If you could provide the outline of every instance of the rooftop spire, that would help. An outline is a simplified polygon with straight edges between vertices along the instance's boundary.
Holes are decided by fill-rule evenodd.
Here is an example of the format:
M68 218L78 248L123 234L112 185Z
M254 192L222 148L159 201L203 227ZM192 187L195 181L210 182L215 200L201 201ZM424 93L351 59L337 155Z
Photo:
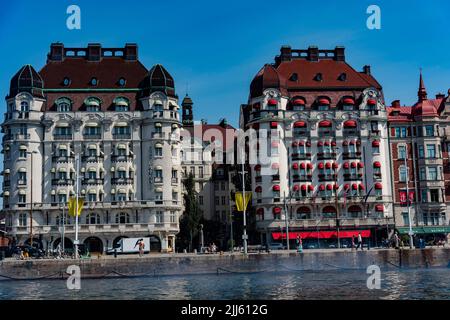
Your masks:
M418 94L419 102L422 102L423 100L427 100L427 92L424 83L422 73L422 69L420 69L420 80Z

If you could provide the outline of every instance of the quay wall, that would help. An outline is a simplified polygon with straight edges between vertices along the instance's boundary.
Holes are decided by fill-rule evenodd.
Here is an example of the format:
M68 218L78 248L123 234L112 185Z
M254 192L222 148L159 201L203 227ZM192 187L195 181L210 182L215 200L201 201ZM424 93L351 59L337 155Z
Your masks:
M191 255L187 254L159 255L155 256L149 255L142 257L135 256L105 257L78 260L6 260L0 261L0 280L51 279L68 278L66 271L69 265L79 265L83 277L90 278L141 276L159 276L218 273L220 274L235 273L305 271L366 269L370 265L377 265L383 270L405 268L417 268L450 267L450 248L430 248L421 250L380 250L352 251L348 250L324 251L317 252L307 251L303 253L289 252L277 252L245 255L239 254Z

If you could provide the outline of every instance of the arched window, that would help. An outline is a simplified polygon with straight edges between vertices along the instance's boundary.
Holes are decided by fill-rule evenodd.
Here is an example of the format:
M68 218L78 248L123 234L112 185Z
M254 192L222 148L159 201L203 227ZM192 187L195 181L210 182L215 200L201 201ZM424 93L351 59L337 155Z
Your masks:
M336 216L336 208L331 206L327 206L322 210L322 214L323 218L335 218Z
M311 219L311 210L307 207L301 207L297 209L297 219Z
M22 101L20 104L20 111L23 112L29 112L29 103L25 101Z
M92 224L90 225L96 224L100 224L100 215L95 213L89 213L86 217L86 224Z
M122 212L116 215L116 224L129 224L130 222L130 217L128 213Z
M68 98L63 97L56 100L55 103L57 111L58 112L71 112L72 110L72 101Z
M86 111L91 112L97 112L101 111L101 107L100 109L101 104L101 100L95 97L90 97L85 100L84 104L86 107Z
M362 217L362 209L358 206L350 206L348 209L348 214L353 218L357 218Z
M129 111L129 107L130 103L128 99L124 97L116 97L118 98L114 99L114 111L119 112L125 112Z

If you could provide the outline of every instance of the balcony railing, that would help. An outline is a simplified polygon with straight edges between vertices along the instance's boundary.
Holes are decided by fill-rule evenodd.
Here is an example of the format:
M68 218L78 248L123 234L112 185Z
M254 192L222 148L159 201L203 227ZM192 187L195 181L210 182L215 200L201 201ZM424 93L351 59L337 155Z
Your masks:
M134 160L132 155L112 155L111 157L111 161L114 162L126 162Z
M73 140L73 138L72 134L54 134L54 140Z
M20 180L17 181L17 183L19 186L23 186L27 185L27 180L18 179Z
M82 161L85 162L100 162L104 160L104 158L103 156L89 155L83 155L82 157Z
M14 137L15 140L29 140L30 138L30 134L22 134L18 133L20 134L15 134Z
M113 133L113 139L131 139L131 133Z
M64 162L62 163L73 162L74 160L74 156L52 156L52 162Z
M349 173L345 173L343 175L344 177L344 181L361 180L362 180L363 174L361 173L353 174Z
M61 186L73 186L75 182L75 180L69 179L52 179L52 185Z
M357 151L358 152L344 152L343 154L343 158L344 160L351 159L361 159L361 152Z
M134 179L132 178L112 178L111 180L111 184L118 185L123 185L132 184L134 183Z
M102 135L101 137L101 133L95 134L86 134L86 132L83 136L84 139L89 139L96 140L101 139Z
M327 153L321 152L316 154L318 155L317 156L318 160L330 159L334 159L336 157L336 153L332 152Z
M311 159L311 153L292 153L292 159L295 160L307 160Z
M86 178L82 180L82 184L85 185L103 185L104 181L104 179L98 178Z
M337 177L336 174L318 174L319 181L335 181Z
M163 183L163 178L161 177L154 177L154 183Z
M293 175L293 182L307 182L311 181L312 177L312 175L311 174L301 175L295 174L297 175Z

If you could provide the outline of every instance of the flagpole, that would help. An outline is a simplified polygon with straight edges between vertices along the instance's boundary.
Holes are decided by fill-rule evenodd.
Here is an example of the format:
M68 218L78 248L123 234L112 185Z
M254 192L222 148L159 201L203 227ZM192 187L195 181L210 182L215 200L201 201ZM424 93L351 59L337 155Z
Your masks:
M244 249L244 253L246 256L248 252L247 243L246 221L246 203L245 182L245 143L243 143L242 162L242 181L243 209L243 239Z
M75 219L75 239L74 243L75 253L75 259L79 259L78 248L79 241L78 238L78 207L79 187L79 182L78 175L80 163L78 154L76 157L76 171L75 175L76 181L76 190Z

